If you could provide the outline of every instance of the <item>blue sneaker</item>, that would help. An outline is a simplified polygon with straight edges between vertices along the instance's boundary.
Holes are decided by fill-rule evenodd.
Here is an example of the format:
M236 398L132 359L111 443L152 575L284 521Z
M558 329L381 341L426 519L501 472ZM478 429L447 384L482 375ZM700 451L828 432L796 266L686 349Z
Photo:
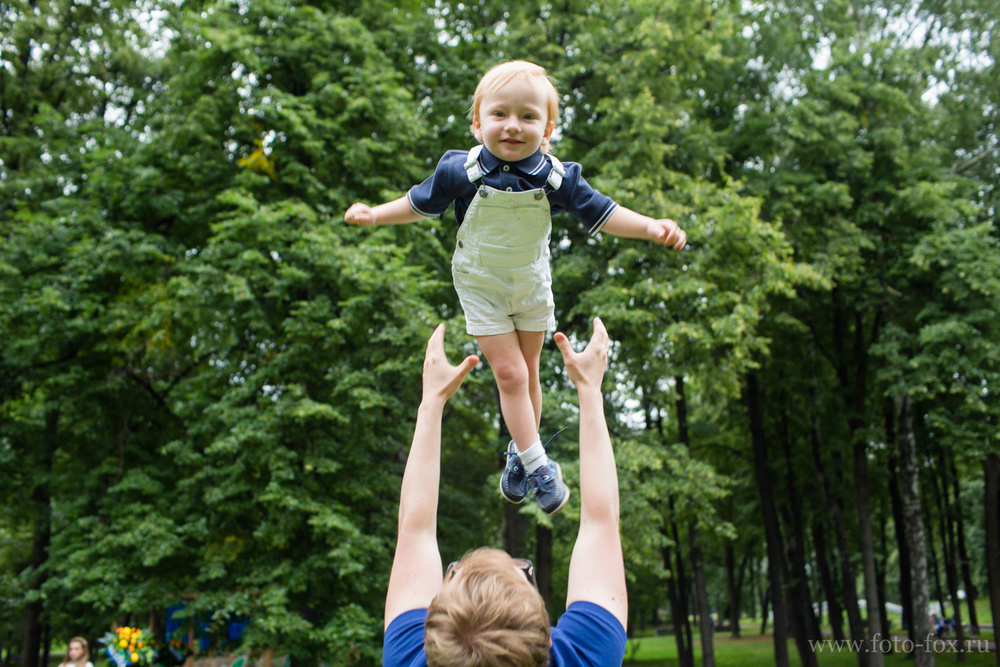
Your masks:
M518 504L522 503L527 495L528 487L526 474L514 442L511 441L504 455L508 457L505 468L501 476L499 484L500 492L504 499L511 503Z
M546 514L553 515L564 507L570 496L570 491L563 481L559 464L547 457L545 464L527 476L528 484L533 488L535 501Z

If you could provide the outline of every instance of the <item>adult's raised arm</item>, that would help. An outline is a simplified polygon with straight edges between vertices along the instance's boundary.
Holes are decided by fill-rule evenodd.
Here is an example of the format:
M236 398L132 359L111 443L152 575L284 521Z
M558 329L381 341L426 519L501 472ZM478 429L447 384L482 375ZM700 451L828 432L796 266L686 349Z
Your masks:
M620 505L617 470L606 421L601 387L607 363L609 342L607 331L599 318L594 318L594 334L583 352L576 353L563 333L555 333L555 341L562 354L567 372L578 391L580 412L580 483L581 511L580 528L570 561L567 597L567 606L577 601L587 601L604 607L626 627L628 608L623 556L619 528Z
M438 326L428 342L423 369L423 393L417 416L415 430L402 481L398 519L398 538L387 592L384 622L386 627L400 614L409 610L427 607L442 586L442 564L436 536L436 522L440 477L441 422L444 405L457 390L467 374L479 361L475 355L467 356L458 367L450 365L446 357L443 344L445 329L443 324Z

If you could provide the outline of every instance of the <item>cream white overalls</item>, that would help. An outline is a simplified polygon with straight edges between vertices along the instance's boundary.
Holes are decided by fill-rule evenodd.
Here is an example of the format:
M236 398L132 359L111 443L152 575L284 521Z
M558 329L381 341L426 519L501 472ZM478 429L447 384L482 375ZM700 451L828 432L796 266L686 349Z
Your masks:
M465 166L469 181L480 186L459 229L452 264L454 284L466 316L468 334L475 336L501 334L516 331L547 331L555 328L554 303L552 294L549 245L551 229L551 215L546 189L540 188L522 192L503 191L481 184L483 174L477 160L483 146L477 146L470 150ZM562 164L552 156L546 155L552 166L547 183L552 192L559 188L565 174Z

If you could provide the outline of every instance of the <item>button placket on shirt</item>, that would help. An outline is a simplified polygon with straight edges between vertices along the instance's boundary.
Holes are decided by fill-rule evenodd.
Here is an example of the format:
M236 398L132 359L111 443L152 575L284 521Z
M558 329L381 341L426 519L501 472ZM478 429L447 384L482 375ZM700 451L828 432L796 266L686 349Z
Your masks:
M503 164L501 168L502 174L500 174L500 189L503 189L508 192L512 192L517 178L514 174L510 173L511 169L509 164Z

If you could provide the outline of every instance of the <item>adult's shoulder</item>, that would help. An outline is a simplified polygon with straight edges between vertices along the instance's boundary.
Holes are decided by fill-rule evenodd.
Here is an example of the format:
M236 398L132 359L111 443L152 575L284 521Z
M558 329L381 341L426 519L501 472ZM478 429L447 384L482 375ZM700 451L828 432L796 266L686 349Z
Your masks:
M619 667L624 659L626 647L626 632L620 621L604 607L590 602L577 601L571 603L552 631L552 646L550 652L553 664L557 667Z

